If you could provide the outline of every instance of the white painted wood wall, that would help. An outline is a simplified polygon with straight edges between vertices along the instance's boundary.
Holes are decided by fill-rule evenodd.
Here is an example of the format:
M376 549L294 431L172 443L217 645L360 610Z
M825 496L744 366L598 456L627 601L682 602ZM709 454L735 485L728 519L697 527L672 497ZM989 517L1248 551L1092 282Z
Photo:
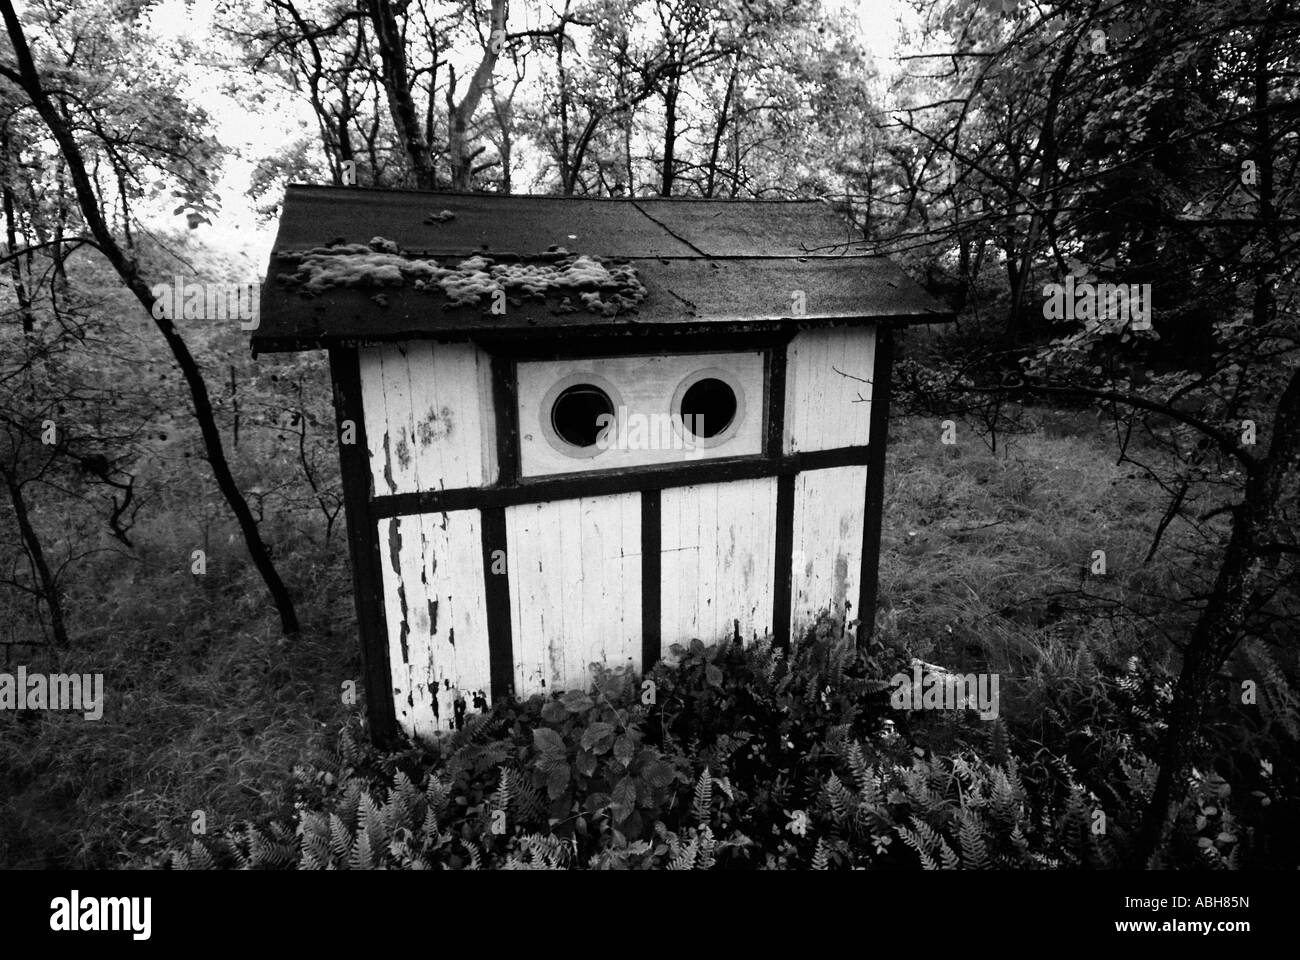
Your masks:
M773 477L750 480L665 489L661 495L661 635L665 645L697 637L709 643L738 634L746 644L772 633L777 480Z
M505 509L515 689L517 696L587 685L592 661L641 669L641 501L639 492L513 506ZM480 511L471 509L379 520L377 526L394 701L401 728L418 738L451 728L453 688L468 702L479 692L490 702L490 672ZM471 344L413 343L361 348L359 362L374 495L486 486L498 478L489 357ZM777 479L764 478L663 489L661 496L661 634L664 651L673 642L739 636L747 643L772 634ZM857 620L867 466L847 466L804 472L795 478L791 636L797 638L822 608L831 607L843 621ZM871 383L875 352L874 327L802 331L788 347L784 451L826 450L869 442ZM738 434L748 451L762 431L763 391L748 388L747 417L755 423ZM582 361L582 367L625 378L635 376L636 365L617 359ZM749 379L750 355L737 355ZM569 469L607 469L601 462Z
M759 352L739 353L617 357L593 359L522 362L517 365L521 476L528 477L593 470L622 469L652 464L694 462L707 458L761 454L763 435L763 355ZM690 372L718 367L731 374L741 391L744 414L735 434L720 446L643 449L632 446L607 448L591 459L575 459L556 450L546 440L541 420L550 413L541 409L548 390L566 376L585 380L584 373L595 373L617 391L615 399L631 414L655 413L670 416L676 387Z
M803 472L795 480L791 638L797 638L812 625L819 610L830 609L845 623L858 619L859 587L867 466L850 466ZM823 450L868 444L870 437L870 414L876 346L875 327L847 327L800 331L788 347L784 450L788 453Z
M590 679L589 663L600 660L613 667L623 664L639 670L641 661L641 494L631 493L515 506L506 509L507 544L516 693L521 696L578 686L585 688Z
M490 357L469 343L435 344L424 340L360 349L360 371L365 422L375 496L483 486L497 480L495 421L491 400Z

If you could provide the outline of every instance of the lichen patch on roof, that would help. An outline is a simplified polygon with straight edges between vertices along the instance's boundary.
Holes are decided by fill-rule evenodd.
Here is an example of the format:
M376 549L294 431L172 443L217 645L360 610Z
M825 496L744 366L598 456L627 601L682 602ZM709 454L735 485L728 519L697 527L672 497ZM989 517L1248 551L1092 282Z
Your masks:
M571 254L561 248L541 259L501 263L480 254L454 262L405 256L396 242L376 236L367 244L339 244L313 248L300 252L280 251L280 259L297 267L293 273L280 273L276 279L310 297L335 288L382 288L409 285L414 289L433 293L439 289L445 297L444 309L489 303L502 292L517 305L526 298L542 304L555 295L559 312L574 312L573 297L577 297L585 309L608 317L634 310L647 294L634 266L584 254Z

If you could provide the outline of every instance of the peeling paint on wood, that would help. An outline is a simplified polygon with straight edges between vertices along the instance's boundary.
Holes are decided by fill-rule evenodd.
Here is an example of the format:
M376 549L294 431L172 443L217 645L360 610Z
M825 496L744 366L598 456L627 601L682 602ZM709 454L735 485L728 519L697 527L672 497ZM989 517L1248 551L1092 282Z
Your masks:
M359 352L367 436L384 439L370 450L373 485L394 494L463 487L477 487L496 481L495 429L491 403L490 357L471 343L439 344L416 342L407 344L364 347Z
M403 586L399 584L397 592L400 612L399 639L401 662L405 665L409 665L410 661L408 644L409 624L407 613L407 604L405 590Z
M585 688L591 680L590 663L602 661L611 668L624 664L639 671L641 656L641 542L639 493L514 506L505 510L507 537L507 566L511 584L512 628L516 693L522 698L548 689Z
M389 489L390 494L396 493L397 489L392 470L392 459L390 443L390 434L386 429L383 434L383 440L382 444L383 454L383 478Z
M795 477L792 569L791 638L798 638L812 625L817 614L828 607L844 622L856 618L859 599L859 561L862 543L864 494L867 474L866 466L850 466L803 472Z
M381 564L398 725L409 735L428 739L434 732L454 729L456 702L479 696L490 703L490 674L485 591L479 555L481 548L481 516L476 509L446 514L426 514L380 520L377 531L384 556Z

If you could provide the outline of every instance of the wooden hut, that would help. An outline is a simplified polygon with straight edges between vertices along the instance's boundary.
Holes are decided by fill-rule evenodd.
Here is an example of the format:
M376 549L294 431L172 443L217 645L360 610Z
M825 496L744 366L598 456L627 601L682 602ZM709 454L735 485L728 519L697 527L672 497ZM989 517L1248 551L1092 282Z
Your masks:
M873 622L893 326L952 318L891 261L862 253L850 227L826 202L559 198L291 186L287 192L252 343L255 353L327 349L334 386L349 542L372 731L426 737L497 699L587 685L592 662L646 669L673 643L691 639L788 642L825 610L864 637Z

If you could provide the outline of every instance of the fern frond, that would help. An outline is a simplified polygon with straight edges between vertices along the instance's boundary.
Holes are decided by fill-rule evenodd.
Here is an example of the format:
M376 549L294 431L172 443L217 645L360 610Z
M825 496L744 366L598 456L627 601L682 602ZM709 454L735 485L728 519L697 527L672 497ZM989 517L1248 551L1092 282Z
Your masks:
M493 809L509 811L512 803L515 799L514 772L508 767L502 767L498 787L494 794L492 803Z
M189 850L190 869L199 870L216 870L216 861L206 846L196 838L191 843Z
M829 869L829 849L826 844L824 838L819 837L814 852L812 862L812 870L823 871Z
M368 834L365 830L359 830L347 864L354 870L369 870L375 868L374 854Z
M305 816L301 824L300 861L300 869L317 870L326 868L331 859L330 838L330 821L323 813L312 811Z
M694 868L698 847L698 839L692 838L689 842L682 846L680 854L668 864L667 870L690 870Z
M900 824L895 829L904 842L918 854L923 870L936 870L938 866L934 859L927 851L923 840L914 832L907 827Z
M405 816L401 825L413 827L418 824L418 818L422 816L420 809L423 798L422 792L415 785L404 771L398 770L394 777L394 788L390 799L395 803Z
M941 835L932 826L913 814L909 819L917 835L921 840L927 852L932 854L941 853L942 846L946 845Z
M1023 833L1018 822L1011 833L1011 843L1019 853L1023 855L1028 850L1028 842Z
M436 833L438 825L446 815L449 804L450 787L439 775L430 777L425 793L428 813L426 817L426 833ZM427 829L430 816L434 825L432 830Z
M517 820L524 823L532 824L544 821L547 809L547 805L542 793L528 778L516 775L512 780L512 787L515 793L516 813Z
M249 834L251 867L259 869L282 869L293 863L296 858L287 844L270 839L254 828L249 828Z
M823 788L823 794L831 810L834 823L841 826L847 822L854 808L854 797L834 772L832 772Z
M360 781L356 779L349 779L342 795L334 811L341 817L349 829L358 825L357 817L360 805L362 790Z
M698 856L698 868L702 870L711 869L714 865L716 842L710 827L706 825L700 830Z
M865 795L874 785L874 780L870 766L867 762L860 743L854 741L849 745L847 753L849 766L858 790Z
M961 816L958 837L963 863L966 869L975 870L986 870L992 868L983 836L983 829L977 817L968 811L964 811Z
M330 847L334 857L334 861L340 866L348 863L352 851L353 839L351 832L341 817L337 814L330 814Z
M360 765L363 759L363 750L356 737L351 726L344 726L340 733L337 750L342 766L355 768Z
M360 808L360 817L357 831L358 835L365 834L370 851L374 852L386 849L389 843L389 835L381 809L370 793L366 791L362 798Z
M710 808L712 800L712 779L708 766L700 774L695 790L693 811L697 824L707 824L710 818Z
M955 870L960 869L960 859L945 838L940 833L939 838L939 846L940 858L944 870Z
M524 869L563 869L567 862L570 850L567 844L553 834L544 836L535 833L524 836L521 841L520 856Z
M331 861L331 853L328 832L324 835L316 834L305 835L300 846L300 856L299 869L308 870L322 870L327 868Z
M1089 849L1090 824L1088 815L1085 808L1082 788L1075 783L1071 787L1059 828L1061 846L1075 862L1086 862Z
M227 841L227 849L235 863L235 869L244 870L249 870L252 866L252 862L250 857L240 846L235 840L232 839Z
M995 821L1000 825L1008 829L1017 822L1019 813L1015 792L1010 779L1003 767L997 767L994 773L992 786L991 807L991 813Z
M928 765L919 769L915 768L904 773L904 791L911 807L922 813L927 821L943 823L948 819L949 804L941 794L930 788L929 781L929 769Z
M388 798L381 811L386 829L390 836L403 827L414 826L413 819L413 803L409 796L404 794L400 789L395 787L389 794Z

